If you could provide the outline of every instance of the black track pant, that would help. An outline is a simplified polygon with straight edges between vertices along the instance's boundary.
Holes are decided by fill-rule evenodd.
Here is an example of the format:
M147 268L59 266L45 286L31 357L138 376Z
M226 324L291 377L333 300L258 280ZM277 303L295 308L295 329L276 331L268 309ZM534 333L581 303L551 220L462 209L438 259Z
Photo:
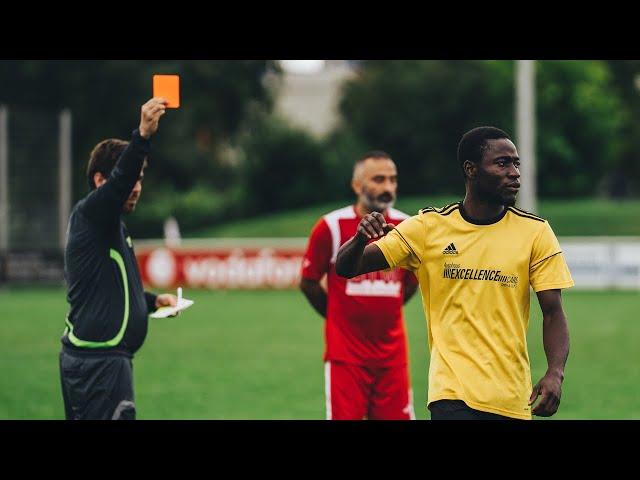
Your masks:
M62 392L65 409L66 420L135 420L136 414L134 401L133 380L133 368L131 358L121 355L89 355L73 354L63 349L60 354L60 371Z
M514 420L514 418L477 410L471 408L464 402L460 400L438 400L429 405L432 420Z

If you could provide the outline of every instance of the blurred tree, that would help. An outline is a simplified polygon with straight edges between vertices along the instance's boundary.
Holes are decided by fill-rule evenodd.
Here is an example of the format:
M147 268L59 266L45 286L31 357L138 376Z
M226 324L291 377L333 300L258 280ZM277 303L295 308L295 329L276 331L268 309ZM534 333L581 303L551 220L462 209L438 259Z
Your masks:
M325 151L323 168L326 172L328 180L324 191L326 200L339 200L353 201L354 197L354 193L351 187L352 174L355 161L371 149L360 137L356 135L348 128L340 128L333 132L324 139L324 145Z
M353 197L349 186L353 161L369 149L387 150L398 164L400 194L464 194L462 174L456 158L457 143L464 132L479 125L496 125L514 136L514 66L512 61L360 61L357 76L344 85L340 107L343 123L321 142L271 114L274 99L263 74L270 71L281 74L275 61L118 60L98 61L8 61L0 61L0 102L14 107L56 111L68 106L73 112L74 199L86 194L85 168L90 150L98 141L110 137L127 138L138 123L140 105L151 97L151 78L154 73L181 74L181 108L168 111L154 140L154 156L145 182L144 201L128 223L135 236L159 236L164 218L175 215L184 230L195 229L232 218ZM604 178L640 179L640 162L626 161L640 156L640 93L637 88L640 62L564 61L536 61L538 188L542 196L584 196L594 194ZM623 188L610 183L614 192Z
M255 215L259 213L296 208L329 200L326 189L329 179L327 170L324 166L325 150L321 142L316 140L307 132L290 127L285 121L276 116L257 113L256 118L242 136L241 145L244 156L241 184L244 197L244 212L248 215Z
M347 126L371 149L386 150L398 164L400 192L414 194L463 193L461 170L456 161L456 149L460 136L474 126L495 124L509 130L512 124L511 71L498 64L492 68L488 63L477 61L395 61L366 61L361 65L360 76L345 85L341 108Z
M471 128L482 125L494 125L505 130L515 139L514 118L514 68L512 61L366 61L362 63L360 76L345 85L341 108L346 127L353 131L365 144L388 151L399 165L400 185L403 192L414 194L464 193L461 172L456 159L456 148L461 135ZM599 180L615 164L620 152L620 136L624 118L619 97L613 86L606 63L598 61L538 61L537 66L537 144L539 193L544 196L573 196L594 194Z
M111 60L102 61L7 60L0 62L0 102L11 106L57 111L67 106L73 113L74 196L78 198L85 194L84 170L91 148L102 139L112 137L127 138L138 123L140 106L152 96L152 74L157 73L181 74L181 108L168 111L161 124L160 131L155 140L153 174L180 191L202 182L223 189L229 181L224 176L228 169L221 160L221 150L232 143L245 115L248 104L256 102L269 111L272 104L271 94L262 84L263 73L270 67L277 72L277 67L269 61L223 61L169 60L155 61Z
M614 166L612 175L607 185L612 196L623 197L630 193L640 193L640 60L611 60L607 62L612 75L612 81L622 100L621 105L626 120L622 129L620 153Z
M620 98L613 85L611 75L606 63L601 61L538 61L537 66L537 132L538 190L540 195L558 197L595 195L603 179L609 175L618 161L621 151L625 115Z

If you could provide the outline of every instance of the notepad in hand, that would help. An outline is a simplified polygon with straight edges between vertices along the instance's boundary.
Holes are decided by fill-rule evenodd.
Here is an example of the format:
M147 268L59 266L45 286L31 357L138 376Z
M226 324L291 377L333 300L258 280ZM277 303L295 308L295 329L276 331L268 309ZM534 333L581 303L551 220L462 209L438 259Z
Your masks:
M168 317L188 308L195 303L194 301L183 298L179 298L176 307L167 306L158 308L155 312L150 315L153 318L164 318Z

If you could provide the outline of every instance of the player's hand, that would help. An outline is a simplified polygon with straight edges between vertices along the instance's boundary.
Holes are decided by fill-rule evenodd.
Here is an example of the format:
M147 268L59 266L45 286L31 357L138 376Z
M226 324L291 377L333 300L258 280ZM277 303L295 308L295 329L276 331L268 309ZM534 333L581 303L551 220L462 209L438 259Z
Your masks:
M177 296L170 294L161 294L156 297L156 303L155 305L156 309L166 306L175 307L177 304ZM175 314L169 317L174 317L180 314L180 311Z
M393 224L387 224L382 214L378 212L374 212L363 217L358 226L357 233L359 240L365 242L370 239L382 238L388 232L395 228Z
M158 97L151 99L141 107L141 116L139 128L140 135L144 138L148 139L157 132L160 117L165 114L167 102L164 98Z
M561 393L562 376L548 372L534 387L529 401L529 405L533 404L540 395L540 400L532 410L532 414L543 417L549 417L556 413L560 403Z

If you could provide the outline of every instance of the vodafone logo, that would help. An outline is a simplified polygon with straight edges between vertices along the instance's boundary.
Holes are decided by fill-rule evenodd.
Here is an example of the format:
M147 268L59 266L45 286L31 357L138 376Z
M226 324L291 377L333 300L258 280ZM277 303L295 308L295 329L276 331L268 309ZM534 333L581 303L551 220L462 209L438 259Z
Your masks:
M186 256L182 264L186 285L200 287L215 288L287 288L295 286L299 283L300 269L302 262L302 256L282 256L272 249L264 247L257 254L247 255L240 249L233 249L224 256L216 256L210 255L197 258Z
M234 248L221 248L173 249L169 247L157 246L146 250L141 249L137 252L143 284L157 288L164 288L176 286L180 283L182 287L193 288L227 289L240 288L252 289L257 288L297 288L299 283L304 249L254 248L250 249Z
M173 254L170 250L163 248L153 250L150 254L146 265L147 275L152 285L159 287L166 287L170 286L174 283L176 276L176 262Z

